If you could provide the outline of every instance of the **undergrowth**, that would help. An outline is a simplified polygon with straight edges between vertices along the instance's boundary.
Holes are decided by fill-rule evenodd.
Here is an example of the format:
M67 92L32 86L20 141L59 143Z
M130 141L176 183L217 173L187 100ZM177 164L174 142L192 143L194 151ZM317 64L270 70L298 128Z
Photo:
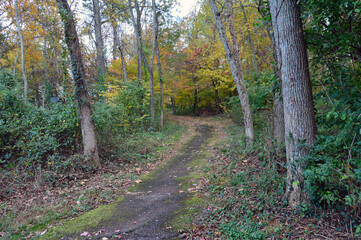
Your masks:
M15 182L10 185L7 199L1 200L0 213L1 217L0 228L0 235L1 239L22 239L25 237L35 237L45 230L49 225L66 218L71 218L88 211L99 205L106 204L115 200L124 189L132 184L138 179L139 175L156 166L156 161L169 152L171 146L178 141L184 132L186 126L171 122L167 122L166 126L162 131L146 132L138 132L128 135L120 141L128 141L123 145L123 149L127 149L128 153L137 156L126 160L119 158L104 165L103 171L98 173L92 172L75 170L68 173L70 174L54 174L45 170L38 174L37 178L33 181L24 182L18 181L13 177ZM82 164L82 160L77 157L67 158L63 166L73 166L77 164ZM42 181L52 179L53 183L49 185ZM147 149L146 153L143 149ZM6 174L13 174L9 172Z
M246 144L243 134L243 128L233 124L224 127L229 137L215 149L215 153L210 160L213 164L203 181L205 183L201 195L206 197L208 204L207 213L194 223L189 235L191 239L205 239L210 238L221 239L313 239L325 236L332 236L332 239L352 239L353 233L349 230L352 220L344 211L327 209L308 203L304 203L296 210L287 209L287 203L283 199L286 176L285 157L282 151L277 150L277 145L273 142L268 122L269 111L258 111L255 117L257 139L252 146Z

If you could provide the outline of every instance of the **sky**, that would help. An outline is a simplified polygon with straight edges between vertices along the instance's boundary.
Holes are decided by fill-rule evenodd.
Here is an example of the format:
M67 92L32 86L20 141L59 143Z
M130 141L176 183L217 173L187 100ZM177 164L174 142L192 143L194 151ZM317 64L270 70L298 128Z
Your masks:
M197 0L176 0L179 2L180 6L175 9L173 14L176 16L179 16L181 18L189 14L190 11L193 10L197 3Z

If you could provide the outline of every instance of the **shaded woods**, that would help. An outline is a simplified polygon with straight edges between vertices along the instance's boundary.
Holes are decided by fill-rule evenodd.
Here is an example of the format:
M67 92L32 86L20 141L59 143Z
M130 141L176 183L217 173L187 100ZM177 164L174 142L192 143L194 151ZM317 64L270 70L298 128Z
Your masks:
M20 217L19 202L22 197L29 199L45 189L66 188L81 179L133 169L124 179L134 181L132 173L142 173L139 169L154 164L164 145L180 136L184 130L170 115L214 116L215 121L231 118L221 126L229 132L229 140L216 147L231 160L229 176L222 189L228 184L238 190L247 188L247 170L238 164L248 159L256 171L267 171L277 189L268 189L270 198L258 202L276 202L268 208L283 209L287 206L301 217L316 218L323 208L342 222L337 227L350 238L361 235L361 73L361 2L345 0L265 1L199 0L187 14L177 12L180 4L174 0L99 0L73 1L17 0L0 2L0 210L5 220L0 222L0 236L20 238L38 230L58 219L73 216L95 207L100 202L94 201L83 209L69 210L58 215L41 212L38 219L13 225ZM253 239L270 237L287 237L285 224L271 229L259 225ZM247 238L232 233L231 219L229 223L220 223L213 231L228 239ZM272 188L259 178L254 180L260 188ZM236 196L237 202L231 207L243 208ZM254 220L251 215L246 225L251 227ZM29 204L27 211L37 211ZM99 199L101 194L97 192L94 199ZM327 222L328 216L319 216ZM194 237L201 234L193 230Z

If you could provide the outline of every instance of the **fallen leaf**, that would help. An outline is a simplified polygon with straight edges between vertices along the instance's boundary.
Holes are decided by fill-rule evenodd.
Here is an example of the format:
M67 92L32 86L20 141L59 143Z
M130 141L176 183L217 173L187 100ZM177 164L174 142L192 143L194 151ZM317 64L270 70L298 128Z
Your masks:
M139 184L137 183L142 183L143 181L139 179L138 178L135 182L135 183Z
M89 234L89 232L84 232L79 235L81 236L88 236Z
M47 229L44 230L44 231L40 233L40 235L44 235L47 231Z

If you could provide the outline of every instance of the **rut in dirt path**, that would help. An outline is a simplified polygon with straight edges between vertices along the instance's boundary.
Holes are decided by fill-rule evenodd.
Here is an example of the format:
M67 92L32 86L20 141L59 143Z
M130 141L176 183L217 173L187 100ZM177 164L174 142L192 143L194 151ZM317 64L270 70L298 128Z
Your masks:
M207 125L196 125L197 135L180 150L180 154L176 156L168 162L151 173L152 177L136 186L136 192L130 195L125 196L124 200L118 203L114 211L109 218L100 222L96 227L88 230L89 235L85 237L80 237L81 232L73 234L69 236L63 236L63 239L101 239L105 237L108 239L120 239L114 235L119 235L123 239L145 239L149 240L154 239L178 239L179 232L176 229L169 225L169 221L174 217L174 213L181 207L186 197L190 197L190 193L179 191L180 185L185 183L177 179L186 176L190 173L186 165L193 160L199 158L199 151L203 145L210 136L210 127ZM102 229L96 236L93 234Z

